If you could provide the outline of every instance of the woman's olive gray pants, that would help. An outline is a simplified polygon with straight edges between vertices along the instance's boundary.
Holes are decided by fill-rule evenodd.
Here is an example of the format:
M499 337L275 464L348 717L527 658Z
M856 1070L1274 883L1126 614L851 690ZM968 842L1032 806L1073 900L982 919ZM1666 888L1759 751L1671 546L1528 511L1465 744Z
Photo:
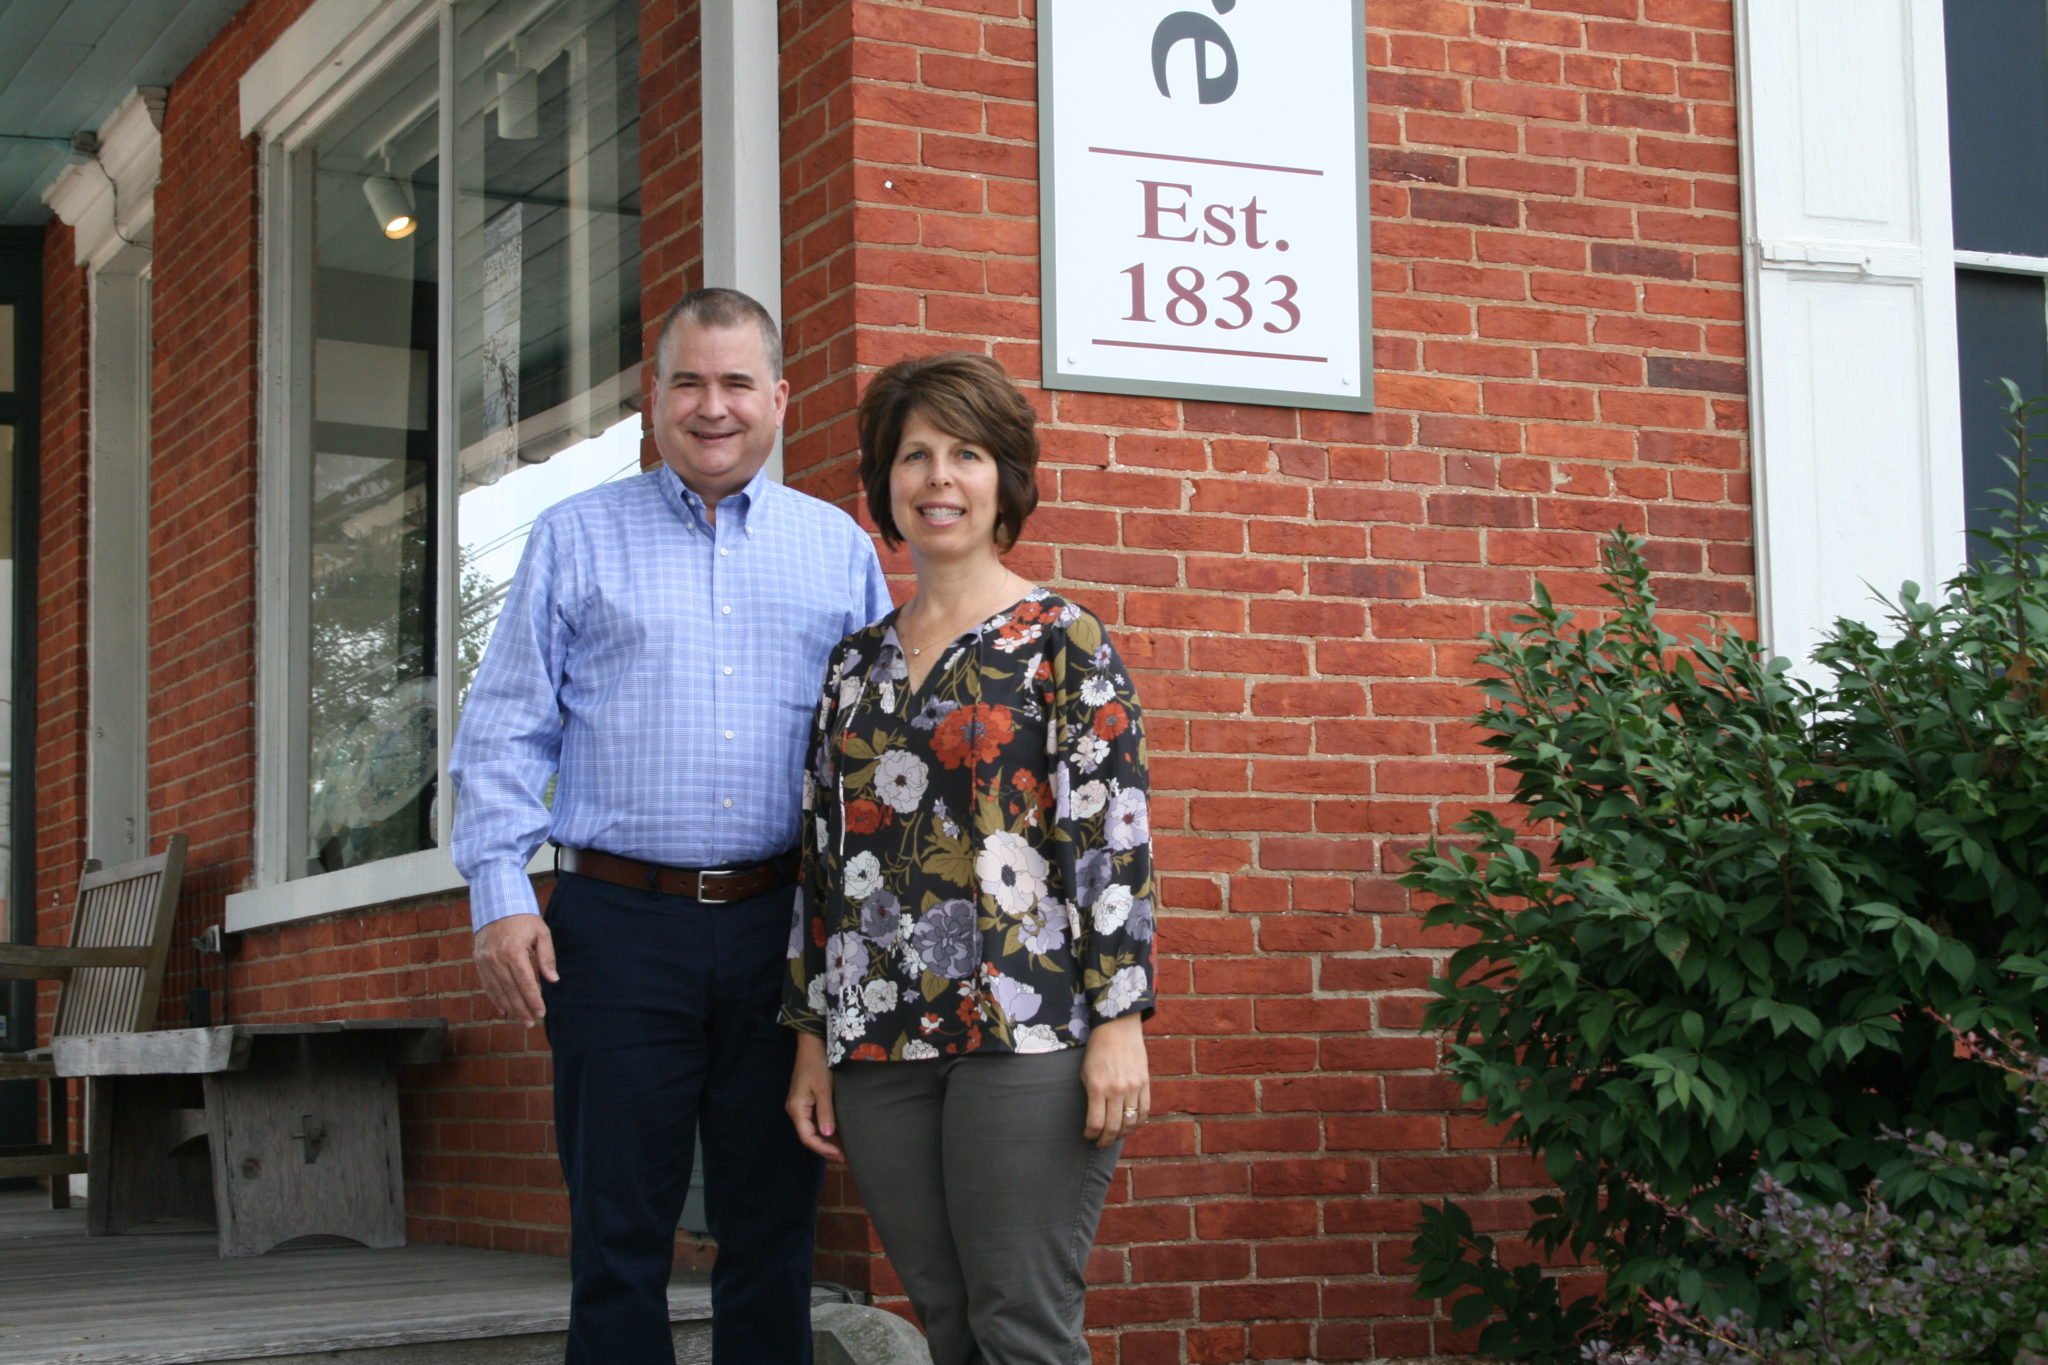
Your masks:
M834 1074L834 1101L841 1142L866 1206L926 1332L934 1365L1086 1365L1090 1358L1083 1334L1085 1267L1120 1144L1101 1150L1083 1136L1087 1101L1080 1077L1083 1048L1034 1055L975 1055L926 1061L845 1063Z

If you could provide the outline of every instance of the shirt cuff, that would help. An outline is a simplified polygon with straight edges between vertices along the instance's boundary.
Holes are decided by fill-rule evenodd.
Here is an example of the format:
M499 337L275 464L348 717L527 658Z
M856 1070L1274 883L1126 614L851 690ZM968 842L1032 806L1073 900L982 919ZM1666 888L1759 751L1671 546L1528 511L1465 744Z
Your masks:
M489 924L513 914L537 914L539 909L530 878L523 864L492 864L477 870L470 880L470 902L473 931L480 931Z

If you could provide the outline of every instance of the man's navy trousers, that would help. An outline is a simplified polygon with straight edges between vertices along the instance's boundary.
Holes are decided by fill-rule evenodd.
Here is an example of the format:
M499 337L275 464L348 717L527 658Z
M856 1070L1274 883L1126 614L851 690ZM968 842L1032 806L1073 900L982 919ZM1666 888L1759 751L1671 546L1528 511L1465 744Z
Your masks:
M712 1276L714 1357L722 1365L807 1365L811 1360L809 1308L814 1228L823 1163L801 1146L783 1109L794 1057L794 1034L777 1023L793 899L791 886L723 905L562 874L546 909L561 980L543 986L554 1065L557 1142L570 1198L572 1293L567 1365L673 1365L667 1297L675 1234L692 1175L692 1133L702 1135L708 1227L718 1246Z

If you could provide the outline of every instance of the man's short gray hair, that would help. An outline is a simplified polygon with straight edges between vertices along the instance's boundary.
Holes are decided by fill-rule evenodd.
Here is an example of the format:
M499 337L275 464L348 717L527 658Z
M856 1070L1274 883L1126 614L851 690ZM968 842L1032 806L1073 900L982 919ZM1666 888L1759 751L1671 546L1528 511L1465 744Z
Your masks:
M665 367L665 348L675 327L683 320L702 328L734 328L750 324L758 329L764 344L772 380L779 381L783 376L783 353L780 333L774 319L761 303L741 291L711 286L687 292L665 315L657 344L657 362Z

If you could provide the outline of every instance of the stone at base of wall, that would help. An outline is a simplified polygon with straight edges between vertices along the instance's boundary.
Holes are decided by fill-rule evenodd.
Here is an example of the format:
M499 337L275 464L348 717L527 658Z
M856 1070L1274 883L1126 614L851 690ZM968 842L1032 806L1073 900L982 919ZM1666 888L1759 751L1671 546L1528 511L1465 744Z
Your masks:
M931 1358L924 1338L907 1320L891 1312L864 1305L840 1303L814 1305L812 1312L815 1365L930 1365Z

